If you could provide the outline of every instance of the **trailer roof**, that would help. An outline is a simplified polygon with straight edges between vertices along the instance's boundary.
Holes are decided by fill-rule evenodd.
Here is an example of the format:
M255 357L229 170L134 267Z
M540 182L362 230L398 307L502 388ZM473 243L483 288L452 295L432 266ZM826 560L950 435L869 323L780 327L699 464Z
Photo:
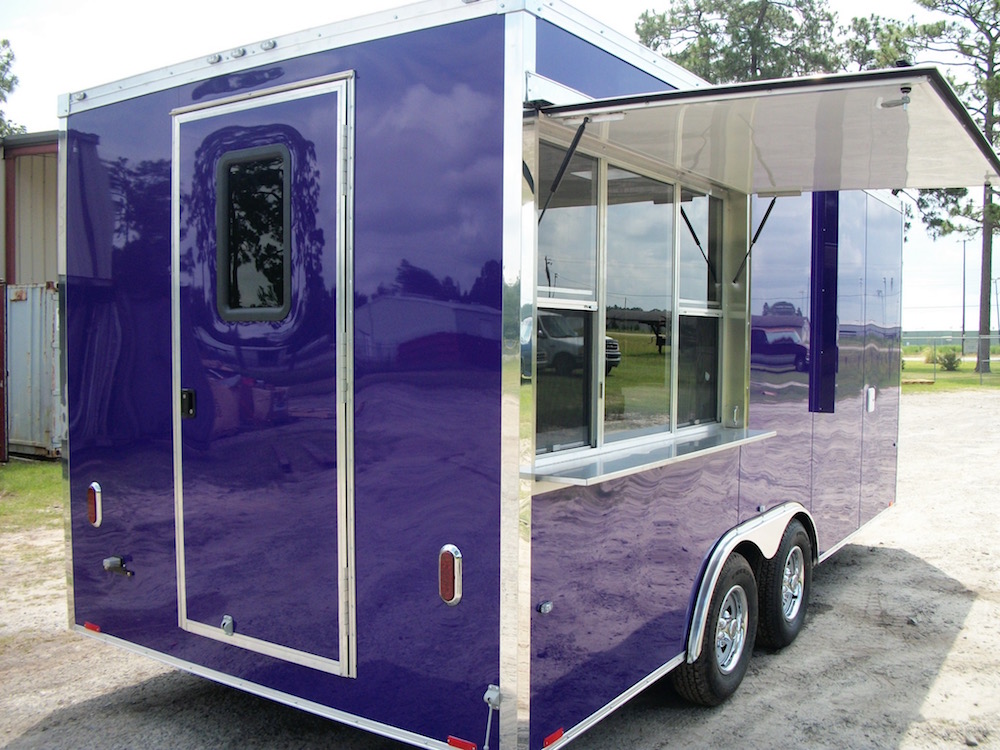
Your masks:
M201 57L60 96L58 115L62 117L146 94L311 54L434 27L492 15L503 15L523 12L563 29L673 87L691 88L706 84L702 79L647 48L595 20L563 0L548 0L544 3L530 3L525 0L424 0L388 10L379 11L289 34L261 40L230 49L211 52Z
M994 183L1000 178L1000 160L937 67L910 67L863 73L776 80L604 100L541 109L545 116L575 127L589 117L588 134L670 166L745 193L780 194L828 190L965 187Z

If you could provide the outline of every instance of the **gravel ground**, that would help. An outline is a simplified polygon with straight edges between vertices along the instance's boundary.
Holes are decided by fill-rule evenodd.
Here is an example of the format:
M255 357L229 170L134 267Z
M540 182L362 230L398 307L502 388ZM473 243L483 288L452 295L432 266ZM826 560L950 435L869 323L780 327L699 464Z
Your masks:
M695 709L682 703L665 682L655 685L570 746L577 750L740 747L879 748L1000 747L1000 563L996 540L1000 527L1000 505L994 479L1000 442L1000 391L971 391L905 395L902 402L898 503L855 536L849 544L816 570L807 627L792 646L777 654L757 651L739 693L719 709ZM340 750L386 750L403 746L197 678L67 631L62 532L29 535L0 533L0 741L11 750L74 748L336 748Z

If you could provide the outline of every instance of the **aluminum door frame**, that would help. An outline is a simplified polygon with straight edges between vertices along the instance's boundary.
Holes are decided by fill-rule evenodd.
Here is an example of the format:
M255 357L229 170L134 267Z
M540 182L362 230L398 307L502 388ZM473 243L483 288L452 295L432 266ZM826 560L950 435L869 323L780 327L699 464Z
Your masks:
M355 131L354 70L172 110L171 239L171 328L173 407L172 416L178 627L195 634L339 676L355 677L357 672L356 595L354 520L353 378L353 187ZM181 413L181 376L180 191L181 125L188 122L329 93L337 93L336 125L341 129L337 142L337 319L337 470L339 646L336 660L238 633L227 635L220 629L187 619L184 546L182 418Z

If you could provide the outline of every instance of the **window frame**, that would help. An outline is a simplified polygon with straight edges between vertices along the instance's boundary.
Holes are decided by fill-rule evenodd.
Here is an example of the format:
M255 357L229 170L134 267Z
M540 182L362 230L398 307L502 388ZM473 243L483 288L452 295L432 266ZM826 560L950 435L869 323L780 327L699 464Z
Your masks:
M748 374L749 333L737 331L747 320L730 320L732 313L726 276L737 266L729 256L738 252L741 260L745 248L730 249L727 245L739 242L747 234L747 227L740 227L732 234L727 227L732 203L748 202L748 196L734 195L728 190L641 158L585 134L576 152L597 160L598 187L597 308L594 312L595 326L591 368L591 444L559 451L534 452L535 464L544 471L545 467L597 458L605 454L626 452L689 439L694 440L732 428L746 428L745 390ZM620 169L671 186L674 192L673 217L670 329L670 395L669 422L659 430L630 436L626 431L608 441L605 432L606 386L604 337L609 335L607 328L607 257L608 169ZM702 303L679 299L681 267L680 261L681 201L684 189L691 189L720 200L717 269L723 282L719 301ZM679 320L683 315L713 318L718 321L718 353L716 363L716 413L713 421L678 427ZM547 144L565 151L571 143L571 134L558 127L543 126L535 130L538 145ZM730 407L726 404L727 368L735 355L734 367L746 372L735 396L736 406L732 411L732 419L726 419ZM534 314L549 308L590 308L583 304L551 299L543 295L544 290L536 288ZM745 268L742 289L734 299L745 308L749 296ZM740 338L735 352L730 338ZM737 220L748 218L745 213L735 212ZM730 328L735 325L738 336L732 337ZM536 253L541 252L536 235ZM537 352L537 340L530 351ZM537 265L531 271L537 277ZM540 208L536 202L536 219Z
M220 156L216 165L216 302L217 311L221 319L232 322L280 321L287 317L291 309L291 233L291 179L292 163L290 151L284 144L275 143L227 152ZM233 165L262 161L271 158L279 158L282 163L282 237L281 248L283 305L233 308L229 303L230 287L229 271L231 255L230 248L230 170Z

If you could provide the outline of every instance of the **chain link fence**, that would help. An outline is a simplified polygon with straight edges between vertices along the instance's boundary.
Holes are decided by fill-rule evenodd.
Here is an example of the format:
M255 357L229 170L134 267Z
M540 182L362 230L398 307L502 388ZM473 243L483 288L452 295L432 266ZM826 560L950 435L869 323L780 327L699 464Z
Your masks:
M974 335L910 336L903 334L902 339L902 385L917 386L935 384L962 386L1000 387L1000 336L985 337Z

